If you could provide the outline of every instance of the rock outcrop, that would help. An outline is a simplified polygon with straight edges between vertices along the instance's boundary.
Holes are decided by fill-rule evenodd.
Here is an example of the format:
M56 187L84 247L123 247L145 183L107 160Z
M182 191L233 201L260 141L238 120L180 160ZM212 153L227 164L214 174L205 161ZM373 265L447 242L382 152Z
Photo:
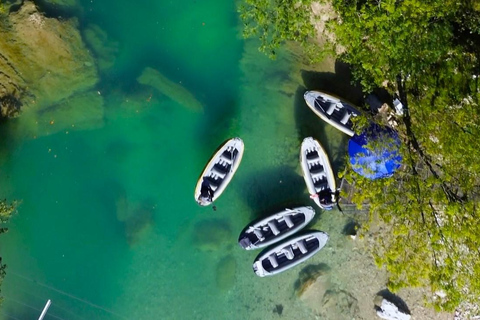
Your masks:
M89 130L103 127L104 123L103 97L94 91L91 91L83 93L75 94L68 98L63 100L59 103L38 112L36 118L36 136L43 136L63 131L67 132L75 130Z
M109 37L107 33L97 25L89 24L83 33L85 40L88 45L93 51L96 57L98 67L101 72L109 70L114 64L119 50L119 43Z
M296 294L302 302L316 314L326 319L336 320L353 319L358 313L358 301L352 294L339 288L338 286L331 282L329 269L327 265L323 264L317 265L309 265L302 270L299 275L299 279L296 284Z
M93 87L98 81L95 61L85 46L77 29L77 21L73 19L62 21L52 18L47 18L39 12L32 2L26 1L16 12L12 12L0 22L0 75L0 97L11 96L18 100L25 107L30 107L40 110L50 107L75 93L83 92Z

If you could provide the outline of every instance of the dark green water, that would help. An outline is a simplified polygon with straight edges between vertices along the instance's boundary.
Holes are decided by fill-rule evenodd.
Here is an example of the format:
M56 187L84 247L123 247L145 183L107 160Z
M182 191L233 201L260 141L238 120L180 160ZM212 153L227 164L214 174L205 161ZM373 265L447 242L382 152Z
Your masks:
M278 317L272 310L278 299L288 308L283 315L289 319L304 319L311 314L293 301L292 286L298 272L286 273L270 279L258 279L250 268L257 252L242 252L236 244L238 234L247 222L262 213L296 204L313 204L308 198L298 163L298 154L301 141L305 135L316 135L326 146L337 165L342 162L345 146L344 137L333 129L325 127L303 104L300 71L288 54L281 55L277 61L271 61L256 51L256 43L244 42L240 36L240 26L233 2L213 0L201 1L84 1L80 20L82 28L95 23L120 45L113 68L103 75L98 87L104 99L104 124L97 129L66 132L31 139L16 131L2 132L7 159L0 166L2 196L22 200L18 214L11 220L9 233L1 236L1 256L9 268L2 288L5 299L0 315L2 319L36 319L48 298L53 302L46 319L263 319ZM218 210L198 207L193 198L195 183L205 163L219 144L233 136L243 137L246 147L243 163L228 189L216 203ZM184 86L204 105L203 112L193 112L152 88L139 85L135 80L146 66L156 69L169 79Z

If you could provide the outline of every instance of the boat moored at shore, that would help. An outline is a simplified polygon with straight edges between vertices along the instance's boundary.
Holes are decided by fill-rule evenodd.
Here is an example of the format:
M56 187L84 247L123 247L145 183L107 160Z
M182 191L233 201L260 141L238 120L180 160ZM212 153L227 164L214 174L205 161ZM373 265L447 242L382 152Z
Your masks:
M287 270L307 260L322 249L328 241L329 237L327 233L320 231L310 231L310 232L295 236L283 241L267 251L260 253L255 260L253 265L253 269L256 274L261 277L269 276L277 274Z
M300 156L300 162L305 182L310 196L319 207L325 210L329 210L332 209L336 202L336 195L335 197L336 186L335 177L326 152L318 141L311 137L307 137L302 141Z
M332 95L319 91L307 91L304 95L305 101L309 108L323 120L349 136L354 136L353 125L351 118L361 114L358 110L349 103L342 100Z
M291 209L286 209L269 216L247 226L240 234L238 243L243 249L250 250L261 248L277 242L297 232L303 228L312 220L315 215L315 212L313 208L309 206L304 206Z

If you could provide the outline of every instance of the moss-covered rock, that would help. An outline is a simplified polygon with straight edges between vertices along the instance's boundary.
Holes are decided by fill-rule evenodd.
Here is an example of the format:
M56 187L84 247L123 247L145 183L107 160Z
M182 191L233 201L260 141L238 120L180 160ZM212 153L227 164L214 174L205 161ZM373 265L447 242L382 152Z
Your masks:
M37 117L36 126L37 124L36 136L42 136L64 131L66 132L74 130L87 130L99 128L104 125L104 119L103 98L95 91L77 94L54 105L47 109L42 110L37 113Z
M29 1L25 1L18 11L10 13L0 24L0 83L0 96L12 95L20 101L25 107L33 107L38 110L50 107L75 93L86 91L94 86L98 82L97 72L93 58L85 46L77 29L78 22L74 19L62 20L48 18L38 11L35 5Z
M97 60L97 65L100 71L103 72L108 70L114 65L119 48L119 43L111 39L106 32L97 25L93 24L88 25L83 34L86 42L88 46L92 49L95 56Z
M203 251L217 251L228 243L232 235L231 229L229 224L226 220L218 219L212 219L208 220L204 220L197 223L194 228L192 240L195 247Z

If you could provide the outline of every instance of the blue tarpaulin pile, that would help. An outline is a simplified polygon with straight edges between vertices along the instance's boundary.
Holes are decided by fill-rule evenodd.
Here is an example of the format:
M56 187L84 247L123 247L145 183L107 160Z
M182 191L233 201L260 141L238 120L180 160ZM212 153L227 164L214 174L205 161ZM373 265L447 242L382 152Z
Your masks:
M350 158L350 162L354 171L367 178L373 180L392 176L395 170L399 168L402 160L399 150L400 145L400 141L396 132L392 129L387 127L383 127L373 123L371 126L359 135L354 135L349 141L348 151Z

